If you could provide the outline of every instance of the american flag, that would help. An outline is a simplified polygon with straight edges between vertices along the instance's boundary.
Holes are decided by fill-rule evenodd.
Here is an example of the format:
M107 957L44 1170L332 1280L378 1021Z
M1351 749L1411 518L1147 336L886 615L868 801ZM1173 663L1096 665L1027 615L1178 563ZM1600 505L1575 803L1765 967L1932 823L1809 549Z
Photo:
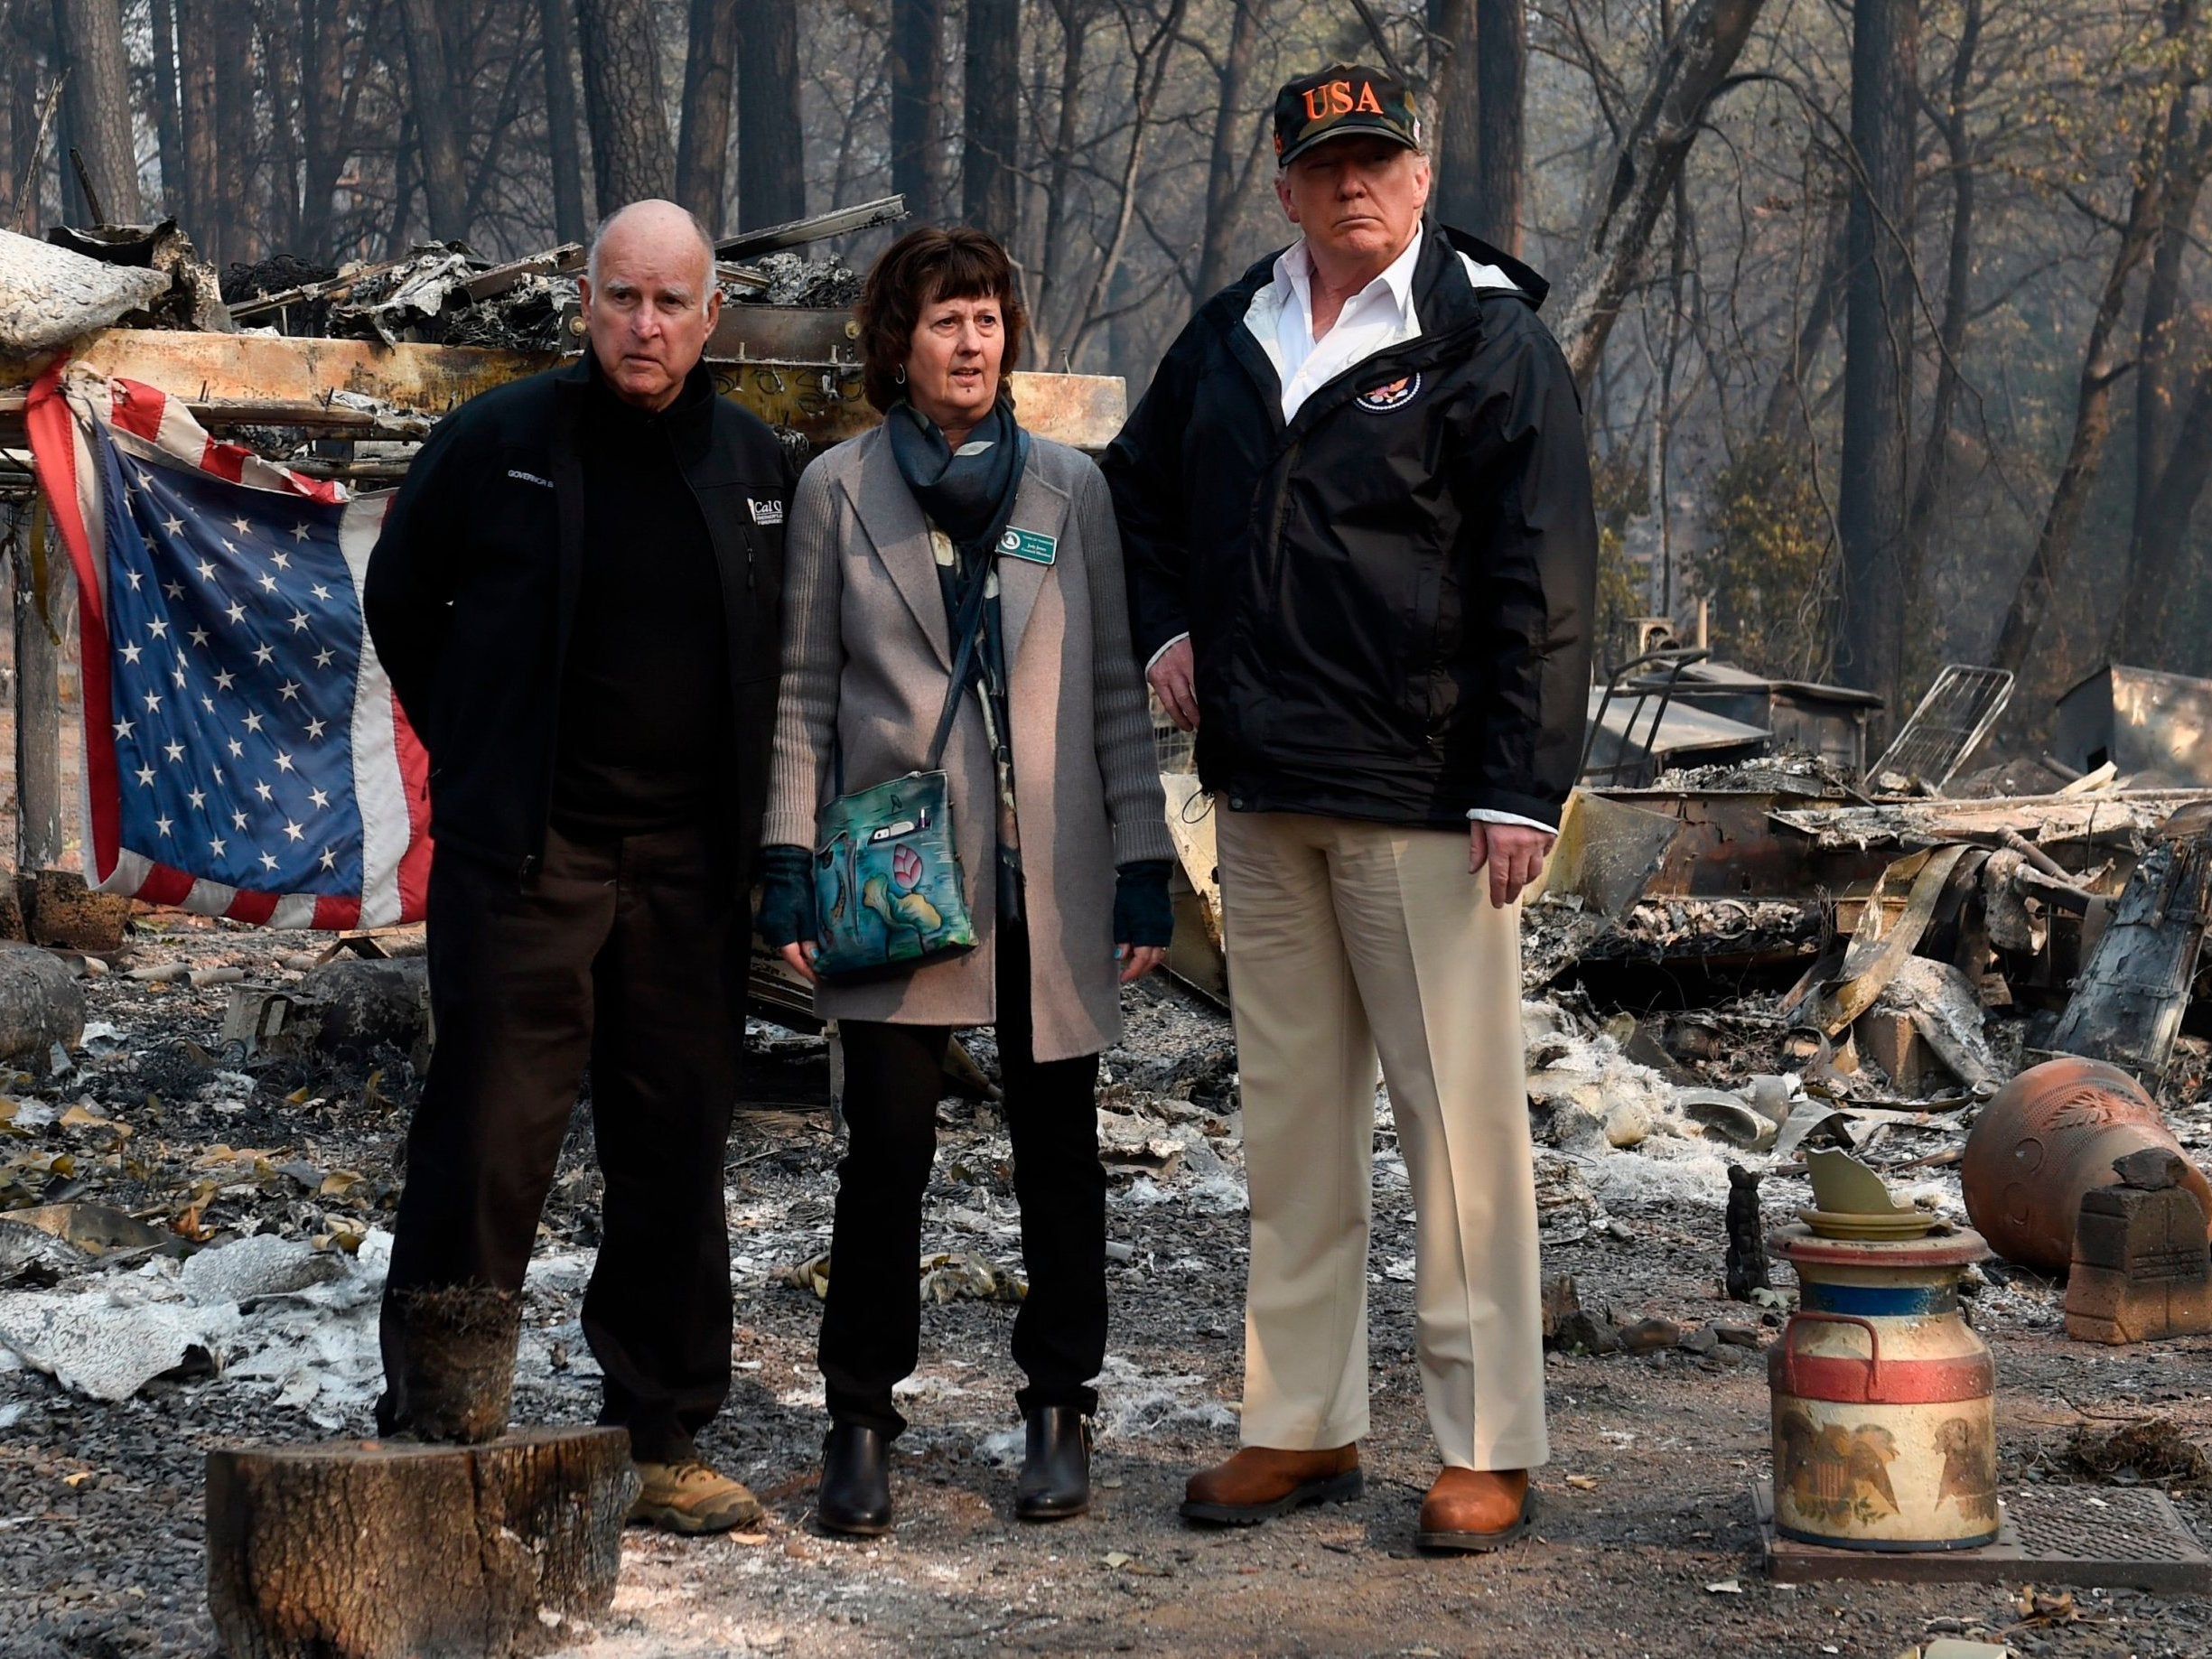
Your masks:
M87 881L101 890L271 926L340 928L418 920L428 874L426 760L366 636L359 589L389 496L356 496L210 439L181 403L138 381L64 372L57 363L34 387L27 415L36 470L79 582L89 830Z

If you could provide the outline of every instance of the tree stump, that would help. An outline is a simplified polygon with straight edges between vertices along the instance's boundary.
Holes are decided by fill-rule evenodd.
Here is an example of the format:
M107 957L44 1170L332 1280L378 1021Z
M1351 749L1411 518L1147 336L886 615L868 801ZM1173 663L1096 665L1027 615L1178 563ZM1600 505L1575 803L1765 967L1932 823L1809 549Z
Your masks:
M610 1608L619 1571L621 1533L635 1486L626 1431L614 1428L523 1430L473 1448L366 1440L213 1449L206 1463L210 1610L227 1653L238 1659L496 1659L542 1653L583 1637L571 1621L587 1621Z
M19 1057L37 1061L42 1067L54 1045L74 1046L84 1027L84 996L69 967L60 958L38 948L0 943L0 1058L12 1060Z

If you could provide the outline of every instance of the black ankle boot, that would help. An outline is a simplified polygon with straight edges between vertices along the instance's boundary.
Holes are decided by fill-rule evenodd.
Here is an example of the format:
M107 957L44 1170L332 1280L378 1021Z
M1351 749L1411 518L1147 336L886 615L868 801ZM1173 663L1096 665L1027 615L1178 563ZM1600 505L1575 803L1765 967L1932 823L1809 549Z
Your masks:
M823 1467L817 1506L817 1519L826 1532L861 1537L881 1536L891 1530L891 1510L887 1466L888 1443L881 1431L840 1421L833 1425L825 1440Z
M1026 1451L1017 1489L1016 1515L1024 1521L1054 1521L1082 1515L1090 1508L1088 1424L1081 1412L1072 1406L1047 1405L1026 1413Z

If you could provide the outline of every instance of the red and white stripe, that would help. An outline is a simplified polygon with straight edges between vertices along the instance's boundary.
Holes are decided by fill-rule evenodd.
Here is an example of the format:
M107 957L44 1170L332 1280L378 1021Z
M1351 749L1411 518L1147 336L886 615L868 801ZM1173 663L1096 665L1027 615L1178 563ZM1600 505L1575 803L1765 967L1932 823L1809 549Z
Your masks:
M147 461L200 471L250 489L343 506L340 541L358 593L391 492L355 495L336 481L309 478L207 433L182 401L142 382L67 370L66 357L45 370L29 394L26 415L36 474L79 583L80 690L85 728L84 804L89 885L97 890L266 926L340 929L415 922L424 915L431 848L427 829L427 759L370 648L363 650L351 723L354 781L363 828L364 892L359 898L249 891L194 877L120 843L119 777L112 727L106 556L94 536L105 524L100 472L85 435L88 424L100 421L122 452Z

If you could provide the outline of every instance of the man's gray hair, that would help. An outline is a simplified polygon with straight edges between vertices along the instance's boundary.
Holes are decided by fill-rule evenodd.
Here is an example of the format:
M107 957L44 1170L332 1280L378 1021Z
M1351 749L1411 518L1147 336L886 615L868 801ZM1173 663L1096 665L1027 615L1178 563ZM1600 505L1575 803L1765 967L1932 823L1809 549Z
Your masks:
M624 205L602 221L593 235L587 252L586 273L595 290L599 286L601 251L607 238L627 217L644 210L664 210L682 215L698 241L704 263L704 278L699 301L702 307L715 288L714 269L716 256L713 236L695 214L677 203L660 199L645 199Z

